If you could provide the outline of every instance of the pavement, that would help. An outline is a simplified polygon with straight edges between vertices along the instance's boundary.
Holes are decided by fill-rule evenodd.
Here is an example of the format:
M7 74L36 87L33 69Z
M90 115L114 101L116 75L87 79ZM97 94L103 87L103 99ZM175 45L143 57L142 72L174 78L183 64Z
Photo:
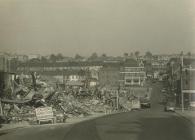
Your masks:
M182 113L178 111L176 113L170 112L164 112L163 107L160 103L161 99L161 95L160 90L162 85L156 83L153 87L151 102L152 108L138 111L131 111L129 112L112 114L104 116L101 116L86 120L80 122L67 124L57 125L49 125L35 126L23 129L19 129L12 132L1 134L0 139L3 140L26 140L28 137L28 140L90 140L194 140L195 128L193 124L185 119L186 114L192 119L193 113Z
M14 123L5 124L1 124L0 131L0 132L3 131L7 131L8 130L20 128L29 127L30 125L28 122L24 121L20 122Z
M66 122L64 123L49 124L45 124L41 126L49 127L47 126L63 125L68 125L78 123L84 121L93 119L99 117L106 115L105 113L94 113L88 116L82 117L77 117L67 118ZM0 136L2 132L6 132L9 131L9 132L19 129L23 128L36 127L40 127L40 125L32 125L30 124L26 121L21 121L21 122L6 124L1 124L0 131Z
M177 110L176 109L176 113L191 123L195 126L195 111L193 110L194 111L188 110L183 110L185 111Z

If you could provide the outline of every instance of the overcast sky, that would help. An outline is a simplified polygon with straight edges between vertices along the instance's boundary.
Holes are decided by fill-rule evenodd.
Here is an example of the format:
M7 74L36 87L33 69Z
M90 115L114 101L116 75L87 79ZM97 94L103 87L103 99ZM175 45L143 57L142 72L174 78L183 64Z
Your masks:
M195 53L194 45L195 35L195 25L194 21L195 13L195 5L194 0L0 0L0 50L3 51L30 54L40 54L61 53L68 56L72 56L76 53L83 55L89 55L94 52L96 52L100 54L105 53L109 55L121 55L125 52L139 51L143 53L148 50L154 53L174 53L179 52L182 50L185 52L190 51Z

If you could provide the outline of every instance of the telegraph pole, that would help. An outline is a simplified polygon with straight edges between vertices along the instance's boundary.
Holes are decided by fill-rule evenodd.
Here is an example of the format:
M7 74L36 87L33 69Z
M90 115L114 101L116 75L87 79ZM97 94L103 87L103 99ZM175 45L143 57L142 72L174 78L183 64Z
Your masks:
M116 99L117 111L119 108L119 95L120 89L120 85L119 85L116 97Z
M3 115L3 111L1 101L1 97L0 99L0 115Z
M183 50L181 53L181 69L180 76L180 80L181 84L180 82L181 86L181 99L182 109L182 113L184 110L184 101L183 88L183 77L182 79L183 71Z

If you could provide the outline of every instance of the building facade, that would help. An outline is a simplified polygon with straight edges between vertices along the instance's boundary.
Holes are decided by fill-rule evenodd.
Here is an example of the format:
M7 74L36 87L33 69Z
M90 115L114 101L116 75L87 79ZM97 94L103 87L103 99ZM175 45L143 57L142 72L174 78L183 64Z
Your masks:
M10 87L12 79L13 79L13 74L11 73L10 64L9 56L5 54L1 54L0 57L0 98L5 95L6 92L5 91Z
M146 78L146 73L144 69L144 66L143 65L139 65L137 61L133 59L129 59L131 60L127 60L121 68L120 70L120 74L121 80L120 78L121 85L126 86L144 86L144 85Z
M120 69L121 63L117 62L118 63L110 63L104 64L104 66L100 69L99 74L99 82L100 86L112 87L119 86L120 74Z
M176 98L175 96L176 105L181 106L182 100L182 94L183 92L184 101L184 105L186 108L189 107L195 107L195 85L194 87L195 79L195 59L189 58L183 58L183 60L181 58L177 57L178 58L172 58L168 64L168 79L170 87L171 92L175 94ZM182 61L183 61L183 65L182 66Z

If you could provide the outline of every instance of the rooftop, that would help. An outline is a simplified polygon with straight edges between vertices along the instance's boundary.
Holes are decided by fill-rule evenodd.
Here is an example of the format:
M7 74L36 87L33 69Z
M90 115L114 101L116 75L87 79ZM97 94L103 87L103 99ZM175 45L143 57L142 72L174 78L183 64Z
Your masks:
M126 59L126 60L123 65L126 67L139 67L139 66L138 62L134 59Z

